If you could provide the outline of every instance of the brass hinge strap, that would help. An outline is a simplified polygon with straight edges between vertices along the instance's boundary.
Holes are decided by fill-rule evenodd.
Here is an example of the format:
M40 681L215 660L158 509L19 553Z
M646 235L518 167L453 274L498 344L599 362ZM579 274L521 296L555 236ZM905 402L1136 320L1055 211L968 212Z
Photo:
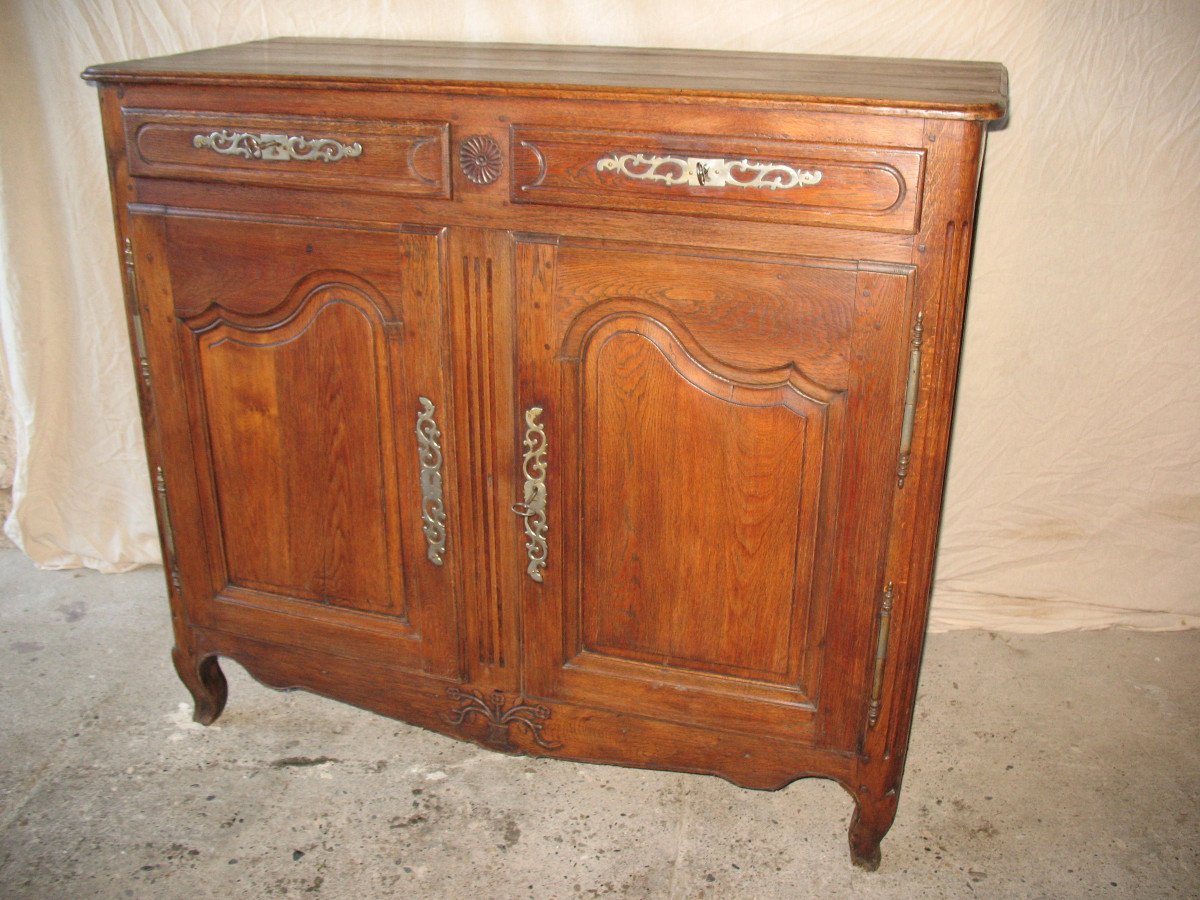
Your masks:
M151 388L151 377L144 332L138 299L134 253L131 238L124 238L123 254L127 278L131 315L138 366L142 380L147 390ZM171 584L178 595L182 590L182 584L177 562L176 548L163 467L157 464L154 469L154 490L167 558L163 561L170 575Z
M878 719L880 711L884 669L888 648L894 593L894 585L889 581L884 591L880 611L871 697L868 715L869 725L874 726Z
M912 440L915 421L921 359L921 348L923 336L923 311L918 313L912 332L908 372L904 404L903 419L897 473L898 487L903 488L908 472L910 461Z
M135 347L140 375L147 390L151 385L151 377L145 336L138 299L134 255L131 238L124 238L124 258L126 270L132 323L134 332Z
M163 540L167 553L167 557L164 561L170 571L172 583L177 591L181 589L181 582L177 562L175 541L171 519L164 472L161 465L156 465L154 475L154 489L159 509Z

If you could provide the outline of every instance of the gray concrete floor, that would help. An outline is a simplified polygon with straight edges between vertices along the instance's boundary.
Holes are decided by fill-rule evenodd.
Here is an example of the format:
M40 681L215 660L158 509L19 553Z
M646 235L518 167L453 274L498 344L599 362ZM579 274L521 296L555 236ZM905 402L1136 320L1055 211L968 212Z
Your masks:
M230 705L216 727L192 725L189 700L169 664L170 635L160 569L120 576L38 571L17 551L1 551L0 573L0 895L16 897L256 897L269 896L488 898L661 897L677 898L1198 896L1200 890L1200 633L1141 634L1121 631L1037 637L968 632L930 638L905 790L877 874L852 869L845 846L851 800L833 783L807 779L775 793L741 790L715 778L504 757L314 696L268 691L229 663Z

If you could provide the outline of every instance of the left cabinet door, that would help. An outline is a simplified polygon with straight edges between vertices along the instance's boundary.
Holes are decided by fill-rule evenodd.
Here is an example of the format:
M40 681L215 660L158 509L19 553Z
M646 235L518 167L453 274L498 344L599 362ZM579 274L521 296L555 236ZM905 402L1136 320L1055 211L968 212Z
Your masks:
M437 229L296 224L248 216L132 207L129 220L138 301L145 337L163 496L169 510L185 614L190 624L267 642L388 664L447 677L459 676L459 616L455 593L455 497L444 325L447 299L441 279L442 233Z

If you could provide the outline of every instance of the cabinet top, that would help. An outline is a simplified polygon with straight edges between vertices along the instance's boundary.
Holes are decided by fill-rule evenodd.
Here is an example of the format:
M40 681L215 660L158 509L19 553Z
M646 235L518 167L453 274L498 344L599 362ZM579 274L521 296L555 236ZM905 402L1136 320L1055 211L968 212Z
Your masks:
M1008 107L1007 71L1000 63L687 50L307 38L278 38L155 58L93 66L82 73L85 80L100 82L284 85L302 84L329 88L422 89L491 94L510 93L568 96L580 95L707 97L784 101L812 107L858 108L862 111L987 120L1003 118Z

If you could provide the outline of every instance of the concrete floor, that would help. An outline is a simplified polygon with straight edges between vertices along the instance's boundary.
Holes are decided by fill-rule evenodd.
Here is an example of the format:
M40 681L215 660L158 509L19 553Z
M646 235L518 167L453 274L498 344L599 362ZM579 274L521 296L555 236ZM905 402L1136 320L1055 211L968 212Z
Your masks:
M230 704L216 727L192 725L189 699L168 662L170 638L161 572L154 568L119 577L82 572L39 572L17 551L1 551L0 573L0 894L9 897L256 897L271 896L487 898L662 897L674 898L1198 896L1200 887L1200 633L1143 634L1118 631L1034 638L971 632L930 638L905 790L879 873L867 874L849 866L845 834L852 803L836 784L810 779L773 794L738 789L718 779L500 756L318 697L270 692L229 663Z

